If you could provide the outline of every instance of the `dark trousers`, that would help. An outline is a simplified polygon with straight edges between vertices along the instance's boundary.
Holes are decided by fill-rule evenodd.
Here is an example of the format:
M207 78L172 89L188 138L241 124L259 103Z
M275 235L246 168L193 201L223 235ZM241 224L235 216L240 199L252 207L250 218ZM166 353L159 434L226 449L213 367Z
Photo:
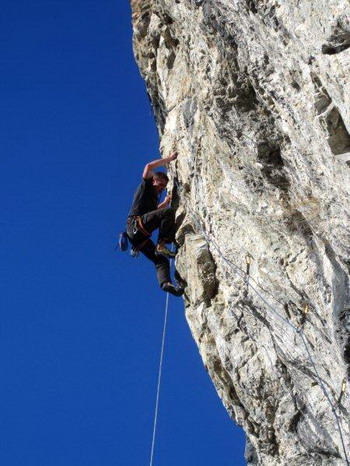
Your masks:
M170 273L170 264L168 259L163 256L159 256L155 254L155 245L153 241L149 239L136 228L134 219L129 219L127 226L127 233L132 246L136 248L140 247L140 251L155 265L158 281L160 286L167 282L171 282ZM175 235L175 215L171 208L163 208L144 214L141 219L144 229L150 234L159 227L158 241L163 240L166 242L170 242L174 241Z
M144 228L151 234L155 229L159 228L158 241L164 240L166 242L173 242L175 239L175 215L174 211L170 208L164 208L160 209L146 213L141 218Z

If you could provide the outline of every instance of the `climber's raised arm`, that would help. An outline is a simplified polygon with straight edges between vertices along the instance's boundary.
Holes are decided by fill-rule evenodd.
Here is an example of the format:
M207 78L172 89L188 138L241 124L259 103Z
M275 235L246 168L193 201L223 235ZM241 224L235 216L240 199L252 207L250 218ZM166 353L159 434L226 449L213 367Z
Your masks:
M172 200L172 195L170 194L168 194L165 198L163 202L159 204L157 208L160 209L169 207L170 204Z
M154 174L153 170L161 166L162 166L166 165L172 161L176 160L178 154L179 153L175 152L168 157L156 160L153 161L148 163L145 167L143 173L143 178L146 179L151 178Z

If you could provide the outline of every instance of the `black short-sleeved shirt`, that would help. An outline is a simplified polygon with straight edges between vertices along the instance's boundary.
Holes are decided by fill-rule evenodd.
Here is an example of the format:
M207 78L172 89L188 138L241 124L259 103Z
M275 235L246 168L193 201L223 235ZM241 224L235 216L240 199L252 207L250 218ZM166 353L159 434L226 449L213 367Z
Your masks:
M157 209L158 205L158 195L155 189L152 184L154 178L150 178L146 179L143 178L136 190L133 201L132 206L129 212L128 217L135 216L141 216L149 212Z

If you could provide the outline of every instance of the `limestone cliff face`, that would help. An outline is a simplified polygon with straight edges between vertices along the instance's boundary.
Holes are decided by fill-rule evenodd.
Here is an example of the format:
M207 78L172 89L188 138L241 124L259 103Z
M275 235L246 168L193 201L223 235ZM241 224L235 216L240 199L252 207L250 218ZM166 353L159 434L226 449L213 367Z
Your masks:
M247 463L254 465L345 465L350 457L349 391L344 382L349 378L350 347L350 205L350 5L346 0L132 0L135 52L154 110L164 155L176 147L180 155L172 174L177 190L180 253L177 260L177 268L186 284L186 316L204 363L228 412L247 431ZM248 280L247 256L251 261Z

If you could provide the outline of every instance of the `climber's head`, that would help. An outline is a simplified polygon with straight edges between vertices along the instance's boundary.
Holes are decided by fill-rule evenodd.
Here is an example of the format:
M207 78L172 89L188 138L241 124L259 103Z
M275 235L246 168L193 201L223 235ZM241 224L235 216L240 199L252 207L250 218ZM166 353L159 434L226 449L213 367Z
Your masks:
M167 186L169 180L167 175L163 172L154 172L152 184L153 186L156 190L159 195Z

